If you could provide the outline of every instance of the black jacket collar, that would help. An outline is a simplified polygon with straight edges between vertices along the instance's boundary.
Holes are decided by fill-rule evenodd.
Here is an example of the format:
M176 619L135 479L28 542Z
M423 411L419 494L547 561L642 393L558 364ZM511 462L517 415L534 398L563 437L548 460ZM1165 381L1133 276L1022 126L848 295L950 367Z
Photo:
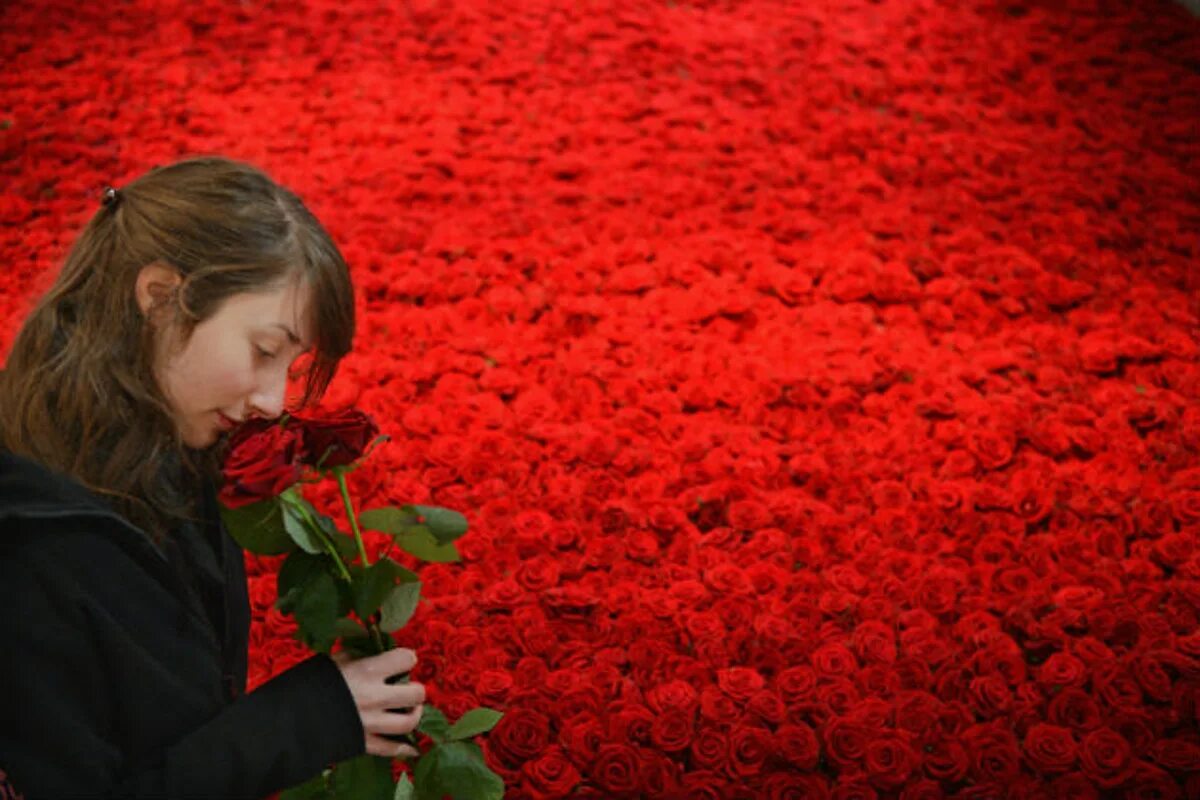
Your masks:
M117 514L108 503L73 478L28 458L0 449L0 518L10 516L36 517L45 515L58 516L73 512L82 515L111 516Z

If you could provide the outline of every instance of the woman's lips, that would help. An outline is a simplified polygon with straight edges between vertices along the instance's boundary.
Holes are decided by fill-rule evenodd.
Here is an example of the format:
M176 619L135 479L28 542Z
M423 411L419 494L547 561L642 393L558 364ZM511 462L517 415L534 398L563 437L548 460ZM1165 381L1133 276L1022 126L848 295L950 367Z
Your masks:
M227 431L230 430L239 423L218 411L217 413L219 424L222 429Z

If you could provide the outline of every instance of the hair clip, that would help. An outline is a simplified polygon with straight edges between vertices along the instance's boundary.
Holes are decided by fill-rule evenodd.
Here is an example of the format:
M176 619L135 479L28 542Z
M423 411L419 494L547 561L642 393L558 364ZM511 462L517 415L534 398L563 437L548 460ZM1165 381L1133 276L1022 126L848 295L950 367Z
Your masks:
M118 189L108 185L103 191L101 203L105 206L109 206L119 201L121 196Z

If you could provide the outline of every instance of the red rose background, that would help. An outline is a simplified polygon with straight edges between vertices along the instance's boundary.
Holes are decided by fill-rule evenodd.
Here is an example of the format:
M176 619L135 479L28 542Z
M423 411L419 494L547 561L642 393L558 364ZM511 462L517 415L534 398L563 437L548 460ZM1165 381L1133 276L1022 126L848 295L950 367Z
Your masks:
M6 285L0 296L0 345L6 346L108 183L119 186L157 163L213 151L256 162L304 197L344 250L358 289L360 330L324 404L364 409L391 438L350 478L363 504L432 503L467 513L462 564L419 566L427 600L399 638L416 649L432 701L453 716L481 703L507 712L483 745L513 798L1200 797L1200 196L1199 21L1171 2L708 2L577 4L529 2L71 3L52 1L6 7L0 33L0 242ZM253 685L304 657L289 620L271 609L278 559L249 559ZM281 475L249 470L244 483L269 490ZM312 498L337 518L336 486ZM279 441L275 466L306 455Z

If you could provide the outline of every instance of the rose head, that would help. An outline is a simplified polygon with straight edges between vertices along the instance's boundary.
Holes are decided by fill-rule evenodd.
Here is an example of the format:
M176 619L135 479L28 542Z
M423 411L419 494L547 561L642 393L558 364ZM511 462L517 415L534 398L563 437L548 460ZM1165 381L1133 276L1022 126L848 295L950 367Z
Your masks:
M347 409L322 416L292 415L288 421L288 427L297 430L302 441L300 459L307 466L326 468L348 465L361 457L368 446L379 433L378 427L368 415L356 409Z
M235 508L277 496L299 480L301 473L300 455L301 441L298 433L295 429L281 427L276 421L257 420L243 424L233 436L223 469L224 482L220 494L221 501L229 508Z

